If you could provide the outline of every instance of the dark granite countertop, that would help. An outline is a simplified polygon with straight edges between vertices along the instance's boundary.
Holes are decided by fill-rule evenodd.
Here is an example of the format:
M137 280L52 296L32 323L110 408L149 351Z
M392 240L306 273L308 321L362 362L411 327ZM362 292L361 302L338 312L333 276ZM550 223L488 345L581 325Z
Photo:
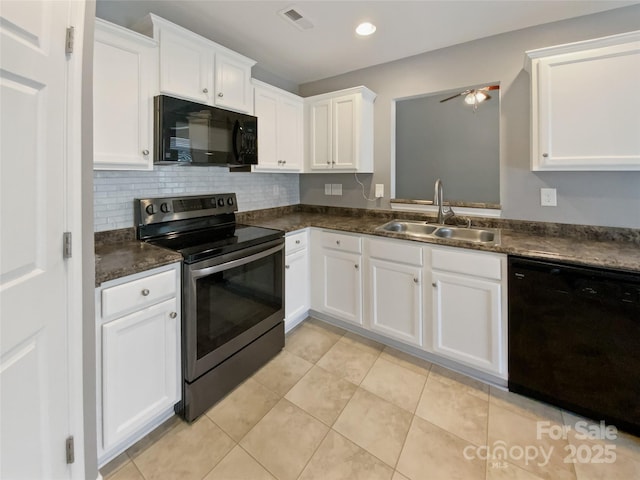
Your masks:
M95 287L99 286L104 282L172 263L182 261L182 254L135 240L126 240L112 243L97 243L95 251Z
M417 240L400 233L374 231L377 227L394 218L418 219L428 221L434 220L422 214L408 214L396 211L354 209L298 205L236 214L238 223L277 229L289 232L308 227L324 228L347 232L403 239L412 241L523 256L540 259L562 261L576 264L640 272L640 230L542 223L510 220L473 220L474 225L500 229L500 244L491 245L433 238ZM96 234L96 287L110 280L182 260L181 255L175 252L140 242L135 240L135 230L131 228Z
M590 266L610 268L640 272L640 245L634 235L619 235L620 239L594 240L584 237L597 235L587 229L583 231L576 227L575 236L556 236L544 231L536 231L535 225L531 225L531 231L520 231L508 228L499 228L501 237L499 245L492 245L433 238L417 240L401 233L387 232L376 232L375 228L394 217L402 217L397 211L383 218L379 216L358 216L305 212L282 213L274 212L273 214L253 217L249 215L242 219L242 223L287 231L292 231L311 226L348 232L396 238L426 243L451 246L523 256L541 259L561 261ZM557 232L563 230L556 227Z

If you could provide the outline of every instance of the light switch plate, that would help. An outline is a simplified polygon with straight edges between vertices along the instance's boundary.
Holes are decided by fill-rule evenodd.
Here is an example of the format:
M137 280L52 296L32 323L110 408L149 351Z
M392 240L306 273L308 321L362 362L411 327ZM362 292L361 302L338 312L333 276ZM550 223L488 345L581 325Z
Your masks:
M384 196L384 184L375 184L375 198L383 198Z
M557 194L555 188L541 188L540 192L541 198L541 206L557 206Z
M332 184L331 187L332 195L342 195L342 184Z
M324 187L325 187L324 191L325 195L331 195L332 193L331 184L325 184Z

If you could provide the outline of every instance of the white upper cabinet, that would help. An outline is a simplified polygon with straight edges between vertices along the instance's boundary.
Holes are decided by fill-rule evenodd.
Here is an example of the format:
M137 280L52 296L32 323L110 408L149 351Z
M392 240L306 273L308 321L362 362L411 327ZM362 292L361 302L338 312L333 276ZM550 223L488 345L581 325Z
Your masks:
M179 26L150 13L137 25L136 29L158 40L160 47L160 91L165 94L182 98L209 105L246 113L252 113L252 90L250 82L251 68L256 62Z
M373 103L377 94L364 87L353 88L306 98L308 124L307 141L307 171L347 171L373 173Z
M258 117L258 152L259 164L253 167L253 171L301 172L304 153L303 148L303 130L304 108L303 98L253 79L252 82L254 86L254 115Z
M640 170L640 96L635 93L640 83L640 31L542 49L527 52L527 62L531 75L531 119L532 141L531 170L572 170L576 171L619 170Z
M186 36L182 33L167 28L160 30L159 38L160 46L160 90L164 94L186 98L199 103L212 104L213 94L213 60L214 54L206 42L200 41L192 36Z
M94 82L93 86L94 114L94 168L108 170L151 170L153 166L153 97L157 92L158 47L155 41L149 38L100 19L96 19L94 50Z
M217 52L215 56L215 95L214 102L216 106L246 112L253 112L252 106L253 102L253 92L250 81L251 77L251 67L255 62L248 62L243 58L235 54L233 55Z

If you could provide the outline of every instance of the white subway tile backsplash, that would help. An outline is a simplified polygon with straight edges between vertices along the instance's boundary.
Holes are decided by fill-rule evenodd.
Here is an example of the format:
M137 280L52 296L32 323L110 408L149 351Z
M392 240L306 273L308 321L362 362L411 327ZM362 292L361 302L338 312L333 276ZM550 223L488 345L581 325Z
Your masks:
M189 195L236 192L239 210L244 211L298 204L300 200L299 193L299 176L295 174L233 173L218 167L200 167L156 166L153 171L94 171L94 231L103 231L133 226L133 199L138 198L153 197L167 195Z

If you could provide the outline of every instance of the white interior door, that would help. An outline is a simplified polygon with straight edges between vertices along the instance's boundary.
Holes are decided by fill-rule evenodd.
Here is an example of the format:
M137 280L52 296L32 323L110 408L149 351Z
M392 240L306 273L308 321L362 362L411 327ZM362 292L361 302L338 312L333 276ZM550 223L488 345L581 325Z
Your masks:
M0 189L0 216L2 226L0 240L0 365L1 413L0 478L15 479L49 479L70 478L71 471L66 462L65 440L70 430L67 325L66 265L62 255L62 240L65 218L67 59L65 52L65 38L70 12L70 1L3 1L0 10L0 134L1 138Z

